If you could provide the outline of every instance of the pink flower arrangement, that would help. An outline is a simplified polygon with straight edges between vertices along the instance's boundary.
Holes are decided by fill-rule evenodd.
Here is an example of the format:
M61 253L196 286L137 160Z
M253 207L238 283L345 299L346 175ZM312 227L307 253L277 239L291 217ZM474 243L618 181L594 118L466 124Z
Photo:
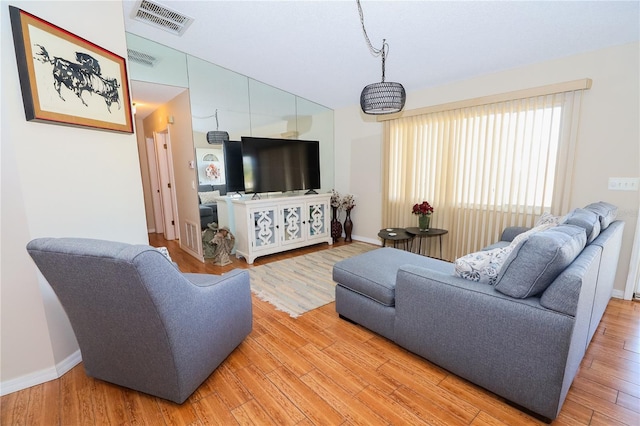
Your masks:
M434 212L434 208L426 201L424 201L420 204L415 204L412 209L412 214L424 216L425 215L429 215L433 213Z
M208 178L219 178L220 176L220 172L218 168L212 163L207 166L205 171Z

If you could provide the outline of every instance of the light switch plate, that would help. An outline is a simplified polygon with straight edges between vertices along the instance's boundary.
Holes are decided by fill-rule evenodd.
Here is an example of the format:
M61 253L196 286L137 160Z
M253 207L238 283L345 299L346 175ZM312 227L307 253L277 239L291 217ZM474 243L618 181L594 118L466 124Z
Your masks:
M631 191L638 191L640 178L613 177L610 177L608 184L608 189L612 190Z

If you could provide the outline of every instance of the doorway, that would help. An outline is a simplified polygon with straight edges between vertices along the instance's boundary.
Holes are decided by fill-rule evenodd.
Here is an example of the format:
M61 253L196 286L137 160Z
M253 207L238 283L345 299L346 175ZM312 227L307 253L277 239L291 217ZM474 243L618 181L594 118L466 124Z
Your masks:
M149 172L149 183L151 190L150 196L152 203L152 212L154 223L153 233L164 233L163 219L162 212L162 204L160 194L160 188L158 170L156 155L155 142L153 137L147 137L145 141L147 164Z
M156 192L158 200L157 205L154 196L154 218L162 225L164 238L167 240L175 240L178 233L176 227L178 223L176 190L172 163L173 165L171 150L171 140L168 128L162 131L153 133L153 144L155 155L148 154L149 159L155 158L156 162Z

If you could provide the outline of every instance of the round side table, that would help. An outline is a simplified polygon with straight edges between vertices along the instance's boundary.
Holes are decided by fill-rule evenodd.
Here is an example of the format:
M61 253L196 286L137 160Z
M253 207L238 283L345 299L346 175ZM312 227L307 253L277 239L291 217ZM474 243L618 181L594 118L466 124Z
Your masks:
M417 227L410 227L405 229L408 234L418 237L418 249L417 253L421 255L421 244L423 238L439 237L440 259L442 259L442 236L448 233L448 230L443 229L431 228L425 231L421 230Z
M413 239L413 235L407 233L405 229L401 228L386 228L379 231L378 235L383 241L383 247L386 246L386 241L393 241L393 247L398 249L398 244L402 244L404 246L404 250L408 250L409 246L409 242Z

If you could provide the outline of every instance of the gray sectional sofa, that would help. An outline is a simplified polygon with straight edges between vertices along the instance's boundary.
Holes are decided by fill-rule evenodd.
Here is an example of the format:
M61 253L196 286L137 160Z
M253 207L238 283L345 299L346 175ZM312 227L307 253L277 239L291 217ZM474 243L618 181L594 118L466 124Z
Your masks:
M473 273L463 278L457 274L455 264L391 248L382 248L335 263L332 276L336 282L336 309L341 317L361 325L440 366L510 401L521 408L549 421L557 417L581 361L611 297L625 222L614 221L617 208L602 201L573 211L560 223L513 241L524 229L506 229L501 240L486 250L510 247L493 285L474 281Z
M226 195L226 185L198 184L199 204L199 209L201 225L202 230L206 229L210 223L218 223L217 202L206 202L209 200L202 201L202 195L206 193L212 193L216 191L216 195Z

